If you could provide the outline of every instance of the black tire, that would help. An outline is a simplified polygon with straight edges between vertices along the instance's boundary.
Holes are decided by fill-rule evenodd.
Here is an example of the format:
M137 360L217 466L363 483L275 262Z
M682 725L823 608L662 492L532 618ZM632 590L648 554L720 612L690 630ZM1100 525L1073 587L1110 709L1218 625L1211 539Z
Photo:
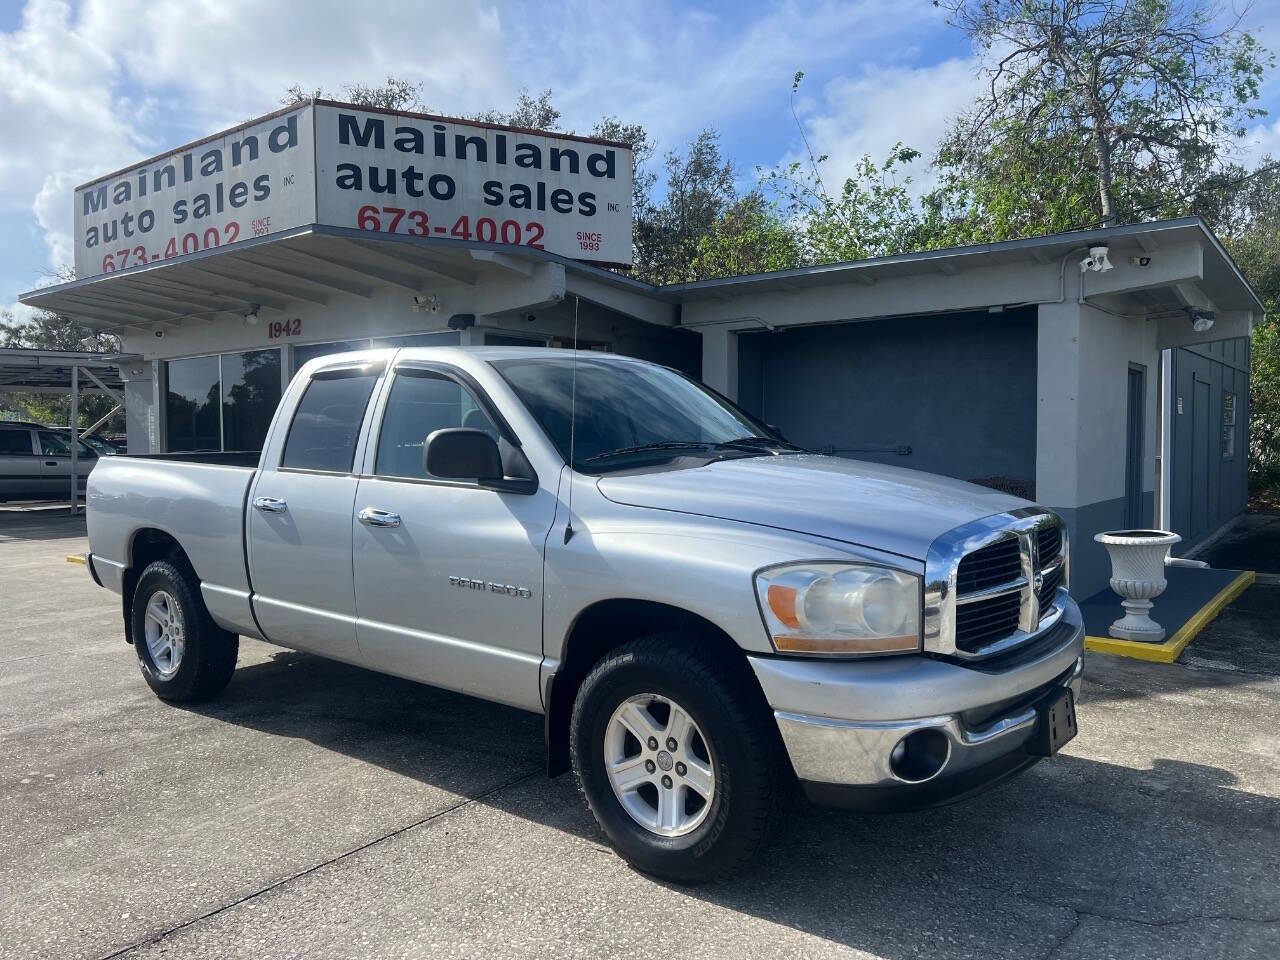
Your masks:
M773 717L746 664L740 660L716 662L705 636L671 632L637 639L611 652L594 667L577 692L571 719L570 748L575 780L591 812L618 852L638 870L679 883L703 882L731 873L745 864L777 828L793 791L790 770ZM620 802L606 771L605 736L611 716L626 699L641 694L655 694L680 704L704 735L716 783L708 811L698 826L683 836L662 836L639 823Z
M186 563L163 560L149 564L139 577L133 600L131 631L140 668L145 680L158 697L167 701L188 702L210 698L223 690L233 675L238 654L238 636L222 629L211 618L199 594L198 579ZM154 662L146 638L146 604L161 590L172 599L182 624L183 648L175 670L170 674Z

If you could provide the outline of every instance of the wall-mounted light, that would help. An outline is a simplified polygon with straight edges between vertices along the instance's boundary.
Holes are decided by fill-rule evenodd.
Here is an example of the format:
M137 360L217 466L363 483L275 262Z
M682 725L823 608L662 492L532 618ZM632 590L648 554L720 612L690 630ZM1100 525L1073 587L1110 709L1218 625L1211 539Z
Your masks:
M260 308L259 305L251 305L250 310L243 316L244 322L248 325L257 325L259 318L258 312Z
M1216 314L1212 311L1195 308L1188 308L1187 312L1194 331L1198 333L1203 333L1208 331L1214 326L1216 318Z
M416 312L428 311L433 314L439 313L440 309L440 303L438 298L434 295L415 295L413 298L414 305L413 310Z

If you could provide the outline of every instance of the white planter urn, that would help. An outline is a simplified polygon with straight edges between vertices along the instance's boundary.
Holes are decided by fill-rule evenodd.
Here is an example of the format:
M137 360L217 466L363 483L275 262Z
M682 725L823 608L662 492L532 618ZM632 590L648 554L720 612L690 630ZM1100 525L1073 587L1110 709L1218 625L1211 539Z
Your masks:
M1158 643L1164 639L1165 631L1150 615L1154 599L1166 590L1165 559L1171 546L1181 541L1181 537L1173 532L1154 530L1123 530L1099 533L1093 539L1107 547L1112 563L1111 588L1121 597L1125 615L1110 626L1109 635L1120 639Z

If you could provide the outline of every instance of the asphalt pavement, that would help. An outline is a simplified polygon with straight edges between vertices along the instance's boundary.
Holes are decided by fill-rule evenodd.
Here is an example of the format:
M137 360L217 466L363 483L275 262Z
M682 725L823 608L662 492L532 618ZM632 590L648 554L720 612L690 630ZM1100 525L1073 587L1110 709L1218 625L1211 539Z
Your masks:
M1088 654L1078 737L1059 757L975 800L927 813L873 817L815 809L798 801L788 827L754 868L735 878L691 889L658 882L632 871L610 851L567 778L545 778L539 717L244 639L237 674L222 698L197 708L169 707L150 694L122 637L118 600L63 558L87 549L82 523L56 511L0 511L0 958L664 957L1095 958L1275 958L1280 950L1280 584L1251 587L1171 666Z

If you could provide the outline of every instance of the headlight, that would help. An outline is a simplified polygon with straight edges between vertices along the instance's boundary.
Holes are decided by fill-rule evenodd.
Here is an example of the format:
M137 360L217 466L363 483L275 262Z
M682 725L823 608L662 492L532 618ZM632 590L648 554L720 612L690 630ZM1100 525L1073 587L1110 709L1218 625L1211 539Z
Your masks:
M825 654L833 655L906 653L920 650L921 580L914 575L871 564L819 563L797 563L761 570L754 579L766 628L776 649L782 653Z

